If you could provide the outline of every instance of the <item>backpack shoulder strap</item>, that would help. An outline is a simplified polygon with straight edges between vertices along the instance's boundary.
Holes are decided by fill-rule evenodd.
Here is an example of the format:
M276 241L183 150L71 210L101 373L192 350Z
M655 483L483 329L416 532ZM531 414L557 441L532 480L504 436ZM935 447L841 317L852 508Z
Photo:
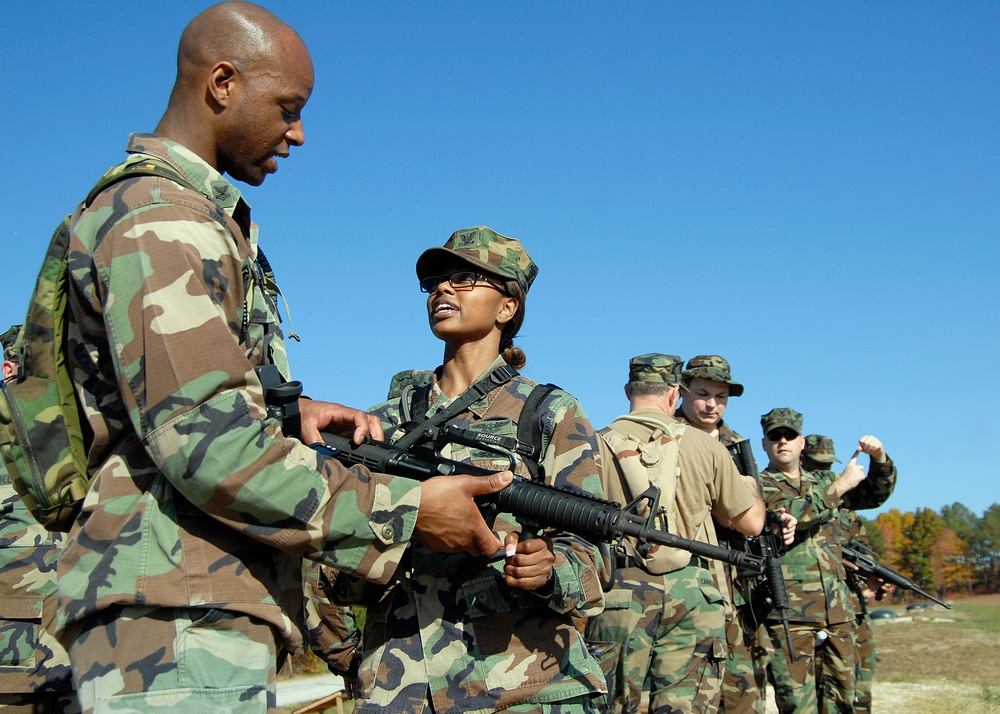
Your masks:
M518 420L517 431L518 450L531 476L533 481L544 481L543 468L540 463L543 455L543 432L550 437L551 424L542 424L539 408L543 399L559 388L553 384L538 384L533 389L523 404Z
M83 204L84 208L90 206L100 193L112 185L122 180L138 176L158 176L172 181L187 188L197 190L190 181L173 167L161 159L147 156L142 156L124 162L109 169L97 182L88 194Z

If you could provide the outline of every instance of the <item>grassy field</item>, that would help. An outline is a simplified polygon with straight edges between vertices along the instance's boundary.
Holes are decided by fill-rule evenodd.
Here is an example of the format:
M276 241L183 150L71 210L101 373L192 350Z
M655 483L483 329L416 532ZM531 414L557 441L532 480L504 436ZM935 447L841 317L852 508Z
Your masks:
M879 660L874 691L874 708L881 714L893 714L904 711L908 714L950 714L958 710L966 714L1000 714L1000 593L970 597L952 601L955 609L949 611L939 607L918 612L915 616L902 606L889 607L901 616L894 620L876 621L875 636ZM292 714L299 706L279 709L280 714ZM353 709L348 702L345 711ZM775 711L772 701L769 711Z
M1000 713L1000 593L953 600L954 609L950 611L937 607L923 612L907 622L905 608L891 608L903 616L903 621L883 621L874 629L878 659L873 704L882 712L906 711L915 714L942 714L959 710L971 714Z

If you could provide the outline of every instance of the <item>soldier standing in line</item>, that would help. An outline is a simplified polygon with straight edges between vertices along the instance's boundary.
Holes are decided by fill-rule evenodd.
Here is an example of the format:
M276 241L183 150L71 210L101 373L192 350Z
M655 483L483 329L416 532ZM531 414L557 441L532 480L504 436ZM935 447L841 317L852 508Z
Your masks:
M493 559L431 552L420 544L411 545L405 565L389 588L370 588L357 683L357 712L515 712L581 714L599 711L607 691L600 663L590 654L575 623L603 608L603 586L611 577L605 550L569 533L547 528L536 538L520 538L524 527L509 514L499 513L492 525L506 545ZM432 334L444 344L443 362L435 371L399 373L393 379L388 400L372 408L392 443L404 449L415 445L430 426L460 430L476 444L446 442L439 451L443 457L492 470L507 467L508 458L488 447L497 438L516 439L533 448L511 454L517 475L603 496L596 462L597 438L577 399L560 388L537 384L517 373L527 359L514 340L526 315L525 300L539 270L519 241L482 226L456 231L443 246L426 249L417 260L416 269ZM326 569L333 598L347 605L353 598L336 596L351 579ZM532 426L536 440L525 436Z
M771 509L785 507L797 520L795 544L782 555L782 566L789 594L791 609L789 618L794 648L793 661L782 645L783 631L776 621L769 620L768 629L774 648L770 668L770 679L780 713L799 712L853 712L856 686L854 628L855 612L842 559L839 509L857 507L883 492L891 475L885 471L884 452L877 440L862 439L858 448L872 455L871 480L867 483L864 471L852 458L842 474L826 471L809 472L801 467L800 459L805 443L802 433L802 414L790 408L775 408L760 418L764 434L763 447L771 461L761 476L765 500Z
M855 631L857 678L855 708L856 712L872 712L872 687L876 662L876 654L868 603L879 594L888 594L894 590L894 586L877 578L862 579L854 572L855 566L845 561L848 574L848 586L856 598L857 613ZM836 457L834 441L825 435L812 434L805 437L805 445L801 458L802 467L807 471L830 470L834 462L841 463ZM857 512L843 506L840 510L840 527L844 541L858 540L868 546L869 541L866 529ZM891 495L895 480L895 467L883 450L881 461L885 464L884 471L893 475L880 480L886 484L883 502ZM861 440L871 440L875 437L867 436ZM878 464L878 459L873 454L872 459Z
M13 487L2 459L0 459L0 710L12 714L77 714L81 707L74 691L68 654L50 631L56 604L56 564L64 542L64 534L49 532L34 519ZM0 337L3 348L2 380L11 379L17 371L18 357L13 348L20 326L14 326ZM6 402L0 398L0 409Z
M764 610L754 607L754 584L752 580L736 579L732 566L718 562L712 564L721 588L731 599L731 606L727 608L727 639L729 651L725 665L719 711L729 714L764 714L766 701L767 665L770 643L758 613ZM742 396L745 387L732 378L729 361L718 355L700 355L689 359L682 376L685 388L676 418L718 439L726 447L747 440L723 421L729 398ZM716 524L719 540L734 549L743 550L746 542L743 534ZM790 539L794 535L795 521L789 514L782 514L785 536Z
M682 550L660 546L646 556L637 549L634 540L626 540L626 552L615 573L614 587L605 595L605 611L586 623L589 643L613 642L620 647L613 688L616 712L638 712L643 682L650 681L650 712L716 712L725 657L725 601L704 559ZM662 528L685 538L717 544L712 517L746 535L758 535L764 524L764 507L752 478L740 476L728 451L716 440L673 419L681 387L682 360L676 356L653 353L632 358L625 392L631 411L600 432L602 478L610 499L627 503L653 485L660 488L668 523Z
M421 483L345 467L283 434L279 421L268 416L258 367L290 377L274 296L258 247L258 228L239 189L223 175L257 186L304 140L302 112L315 82L311 56L297 32L268 11L245 1L210 6L187 25L179 42L176 83L155 134L132 134L127 149L137 160L168 164L189 186L158 176L128 177L100 193L71 224L67 313L67 365L91 433L88 455L93 482L59 562L57 631L69 650L75 684L85 713L97 709L264 712L275 709L276 659L303 647L301 558L319 561L383 582L390 578L413 537L438 550L492 555L502 545L483 520L472 497L503 488L511 474L435 478ZM359 441L370 432L381 437L381 426L363 412L327 402L300 400L304 441L318 440L320 428L337 430Z

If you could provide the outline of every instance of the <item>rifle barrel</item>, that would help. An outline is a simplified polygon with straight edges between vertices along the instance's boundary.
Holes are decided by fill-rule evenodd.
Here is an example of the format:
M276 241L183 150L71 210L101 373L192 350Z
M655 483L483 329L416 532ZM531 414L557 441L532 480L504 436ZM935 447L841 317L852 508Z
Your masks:
M902 589L911 591L948 609L952 609L952 606L920 588L908 578L867 556L860 551L848 545L842 545L842 551L846 559L858 567L861 574L866 577L872 576L893 584Z

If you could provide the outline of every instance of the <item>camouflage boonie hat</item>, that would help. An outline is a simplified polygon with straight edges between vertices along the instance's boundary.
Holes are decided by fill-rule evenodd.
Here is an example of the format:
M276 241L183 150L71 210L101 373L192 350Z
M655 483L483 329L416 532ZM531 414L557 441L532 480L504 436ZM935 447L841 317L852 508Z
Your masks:
M812 434L805 437L805 446L802 453L817 462L831 464L834 462L841 462L835 455L835 450L834 441L830 438L826 436L818 434Z
M669 384L680 384L683 362L679 356L656 353L650 353L631 358L629 365L629 382L657 382Z
M501 235L486 226L481 226L456 231L442 247L430 248L422 253L415 264L418 279L432 276L442 263L457 257L475 267L507 279L515 280L526 295L538 272L538 268L518 240Z
M3 360L14 360L16 357L16 352L14 346L21 329L22 325L13 325L4 333L0 337L0 341L3 347Z
M776 408L761 417L761 424L765 435L775 428L784 427L790 428L800 435L802 434L803 415L800 413L790 408Z
M744 393L744 386L732 379L729 362L719 355L700 355L690 359L682 375L684 380L690 380L696 378L703 378L713 382L726 384L730 386L730 396L739 397Z

